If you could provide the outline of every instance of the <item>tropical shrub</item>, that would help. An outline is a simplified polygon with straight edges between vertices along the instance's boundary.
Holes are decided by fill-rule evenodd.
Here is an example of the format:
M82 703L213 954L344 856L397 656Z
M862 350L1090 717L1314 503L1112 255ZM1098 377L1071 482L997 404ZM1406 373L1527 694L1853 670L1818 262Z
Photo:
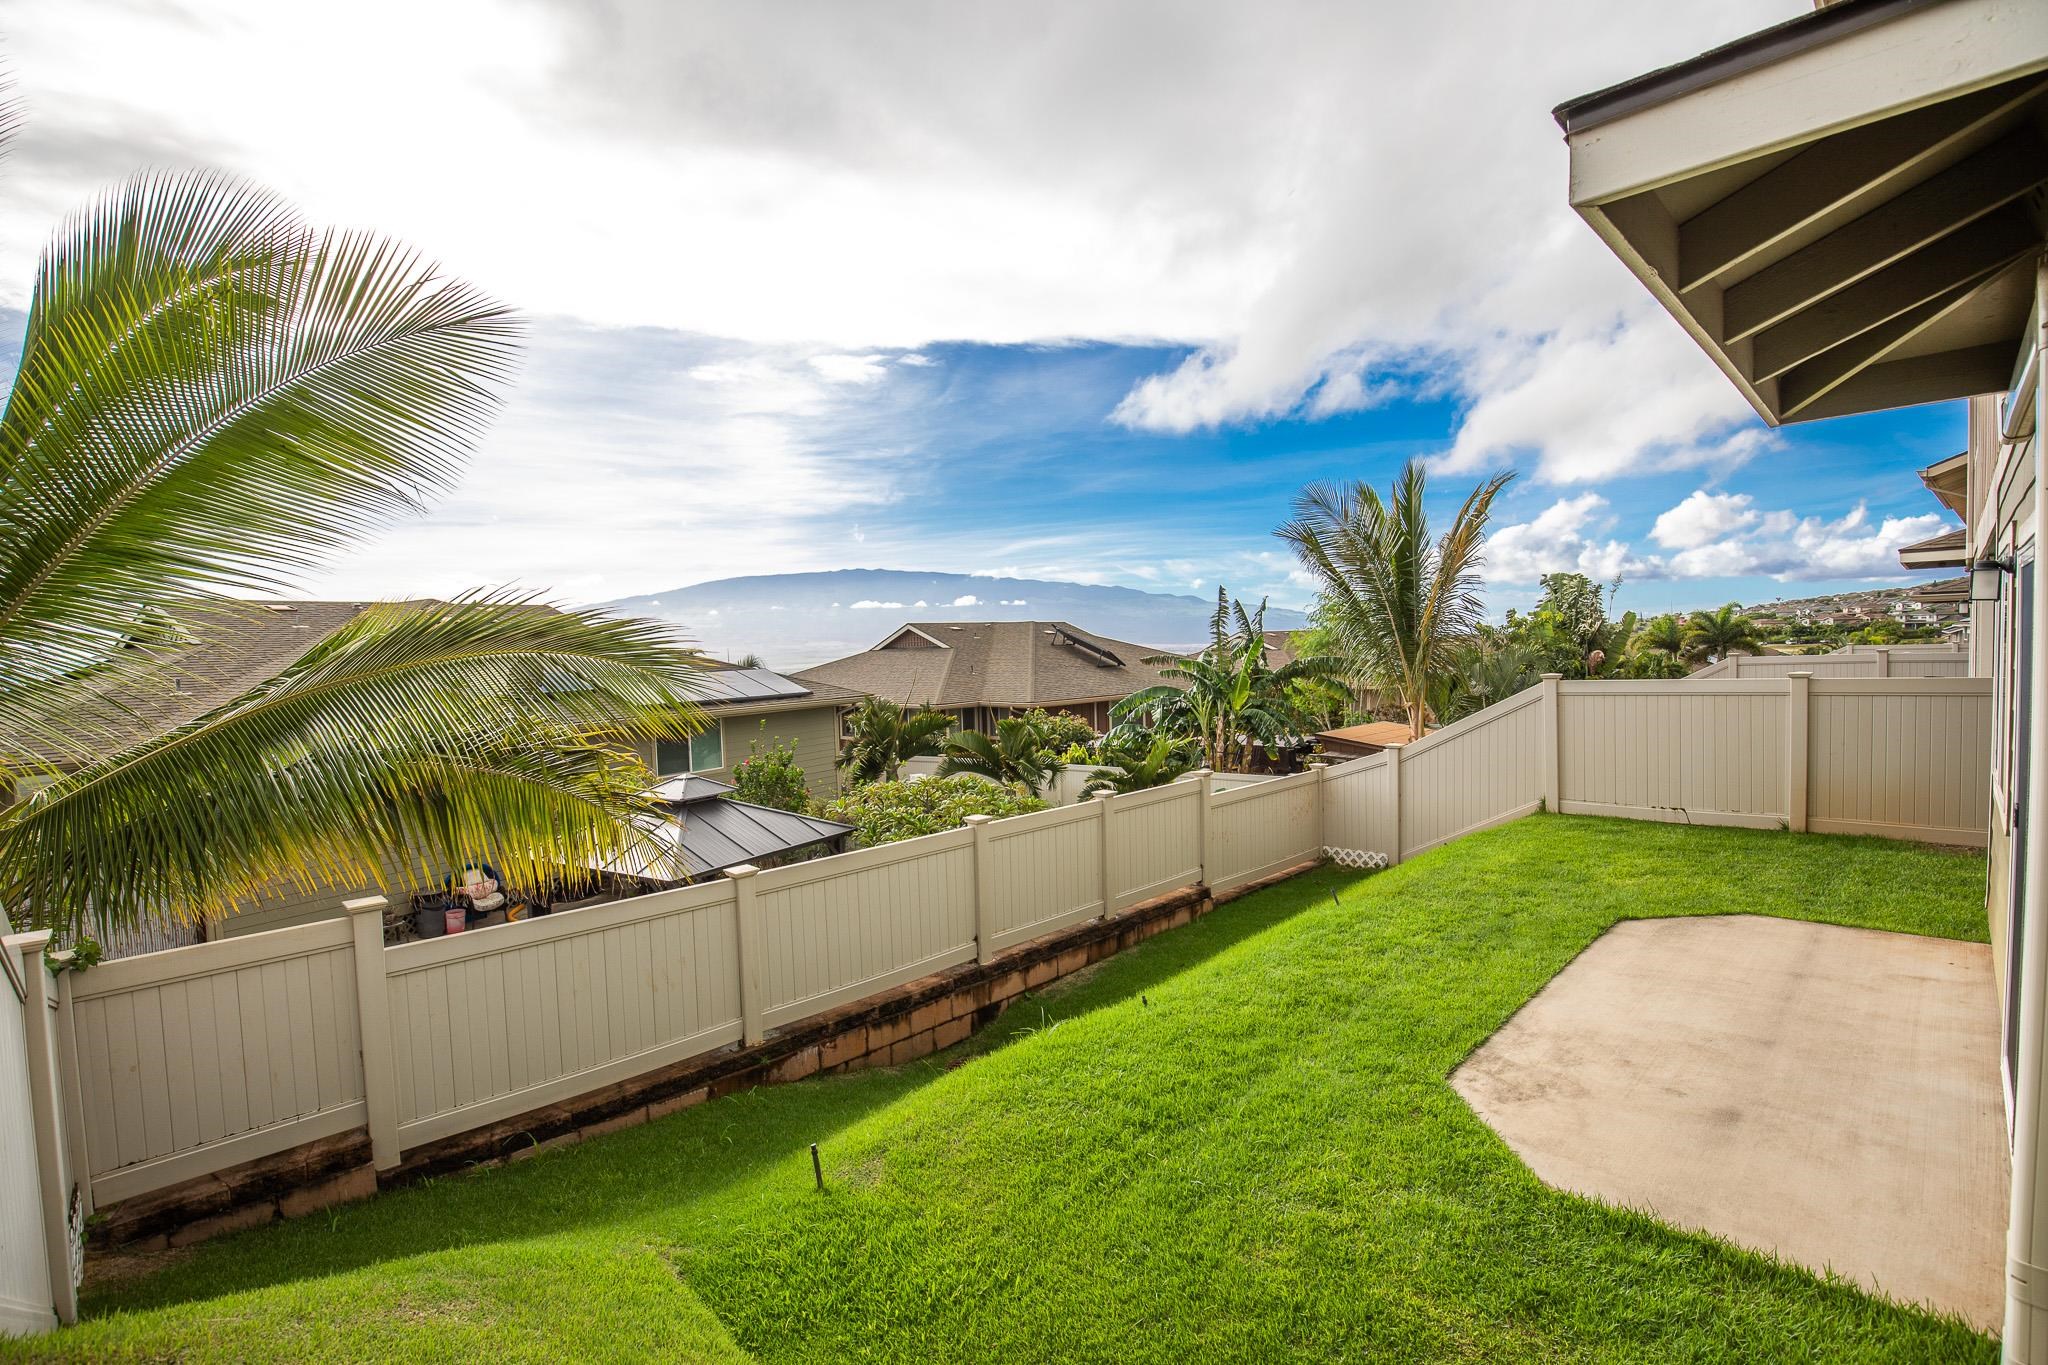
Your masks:
M986 814L1000 818L1046 809L1044 801L975 776L963 774L949 777L928 777L910 781L884 781L861 786L826 804L820 812L825 818L853 825L860 846L870 847L961 827L969 815Z
M1311 724L1296 711L1288 689L1299 679L1339 676L1344 666L1341 660L1322 656L1298 657L1277 670L1267 663L1264 634L1265 601L1253 612L1219 588L1208 643L1193 659L1161 654L1143 661L1159 667L1165 682L1132 694L1116 704L1111 713L1117 723L1107 741L1122 747L1161 734L1197 749L1204 763L1218 771L1248 771L1253 752L1304 732Z
M1190 749L1176 743L1170 735L1153 735L1147 743L1129 742L1116 746L1105 745L1102 757L1105 765L1092 771L1083 789L1083 796L1092 796L1100 792L1127 792L1151 789L1175 781L1197 768L1198 760Z
M836 763L855 783L900 780L902 763L911 758L939 754L943 740L954 724L953 717L928 707L910 708L885 698L867 697L849 713L846 724L847 739Z
M762 736L750 741L748 757L734 766L735 799L791 812L806 813L813 804L806 782L804 770L796 763L796 745L794 741L780 742L768 740L765 723L761 723Z
M941 778L968 773L1030 793L1040 792L1066 766L1046 732L1030 714L1005 717L998 721L994 737L975 731L958 731L946 739L937 773Z
M1065 751L1075 746L1087 747L1096 740L1095 730L1084 720L1067 712L1050 712L1043 708L1033 708L1019 714L1032 723L1044 735L1049 746L1058 751Z

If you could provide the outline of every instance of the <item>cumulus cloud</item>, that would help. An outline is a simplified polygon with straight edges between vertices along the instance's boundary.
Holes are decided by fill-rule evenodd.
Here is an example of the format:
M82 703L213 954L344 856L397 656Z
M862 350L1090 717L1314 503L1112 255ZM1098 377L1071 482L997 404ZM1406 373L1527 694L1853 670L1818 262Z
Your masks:
M1762 516L1754 509L1754 498L1744 494L1716 494L1697 489L1681 503L1658 516L1651 529L1651 537L1666 548L1678 550L1696 549L1756 526Z
M894 601L883 601L871 599L864 599L850 603L851 609L857 610L880 609L900 610L905 608L905 603Z
M1625 542L1600 535L1611 523L1607 500L1594 492L1559 499L1529 522L1499 527L1488 536L1483 574L1488 581L1532 583L1546 573L1580 572L1599 582L1619 578L1663 578L1663 565L1653 557L1637 557Z
M1664 544L1683 545L1668 561L1673 575L1687 578L1765 575L1782 581L1828 579L1899 579L1905 576L1896 555L1900 546L1937 534L1947 523L1937 514L1885 518L1874 524L1862 503L1838 519L1799 515L1786 510L1758 511L1746 494L1713 498L1697 493L1659 518L1653 532ZM1703 528L1707 522L1723 527L1710 535Z
M980 604L978 597L973 594L965 594L955 598L951 605L955 607L972 607Z

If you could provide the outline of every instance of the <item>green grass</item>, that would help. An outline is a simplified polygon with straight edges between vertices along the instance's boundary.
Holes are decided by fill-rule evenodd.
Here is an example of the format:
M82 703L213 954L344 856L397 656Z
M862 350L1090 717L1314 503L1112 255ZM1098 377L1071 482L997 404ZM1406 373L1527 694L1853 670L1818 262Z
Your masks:
M1463 840L1376 877L1320 871L1249 897L1015 1007L989 1032L925 1064L735 1095L634 1131L206 1245L155 1274L91 1295L85 1325L12 1350L99 1359L598 1359L1255 1361L1260 1360L1995 1360L1996 1346L1966 1328L1650 1220L1545 1189L1450 1090L1446 1073L1604 929L1627 917L1753 912L1982 940L1981 859L1894 843L1541 816ZM821 1142L830 1191L814 1193L806 1144Z

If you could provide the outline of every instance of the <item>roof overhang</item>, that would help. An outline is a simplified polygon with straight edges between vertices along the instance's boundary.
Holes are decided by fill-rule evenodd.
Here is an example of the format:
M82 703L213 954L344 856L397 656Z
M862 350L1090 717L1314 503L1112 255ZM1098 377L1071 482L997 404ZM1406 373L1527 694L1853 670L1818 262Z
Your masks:
M1908 569L1927 569L1965 567L1968 561L1965 531L1957 528L1928 539L1902 547L1898 552L1901 565Z
M1919 471L1919 476L1923 484L1934 497L1953 514L1965 520L1971 515L1968 490L1968 451L1937 462Z
M2035 0L1846 0L1700 57L1559 107L1571 155L1571 204L1710 355L1768 423L1777 424L2003 391L2011 384L2034 301L2035 263L2044 242L2043 186L2048 183L2048 5Z

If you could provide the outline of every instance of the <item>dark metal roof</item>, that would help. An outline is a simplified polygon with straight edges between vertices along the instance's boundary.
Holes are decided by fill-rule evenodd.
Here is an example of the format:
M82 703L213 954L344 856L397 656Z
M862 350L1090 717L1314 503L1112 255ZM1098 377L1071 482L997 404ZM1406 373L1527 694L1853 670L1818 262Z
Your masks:
M683 774L664 779L650 791L661 801L672 805L680 805L714 798L737 790L733 785L699 774Z
M655 832L655 838L677 853L690 878L699 879L732 867L825 842L854 832L851 825L730 799L731 784L692 774L665 780L651 791L674 812ZM600 870L630 876L649 877L651 863L638 855L606 864ZM664 870L651 874L666 879L673 872Z
M1566 134L1584 131L1890 20L1906 12L1942 3L1946 0L1843 0L1800 15L1688 59L1559 104L1552 113Z

